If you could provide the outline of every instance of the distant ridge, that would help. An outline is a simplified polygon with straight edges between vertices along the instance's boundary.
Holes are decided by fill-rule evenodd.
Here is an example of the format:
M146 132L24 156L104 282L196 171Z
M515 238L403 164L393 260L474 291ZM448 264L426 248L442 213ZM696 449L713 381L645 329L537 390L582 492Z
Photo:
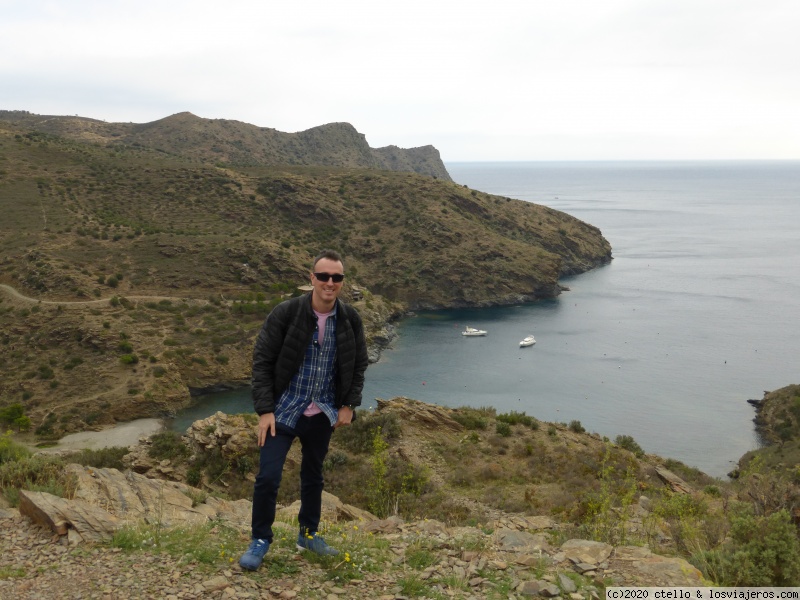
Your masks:
M112 123L76 116L50 116L33 114L26 111L5 111L0 111L0 119L42 132L106 145L143 146L171 154L204 162L223 163L239 166L303 165L351 168L367 168L412 172L447 181L451 180L437 149L431 145L408 149L391 146L376 149L370 148L365 136L348 123L330 123L295 133L287 133L234 120L201 118L189 112L181 112L150 123Z

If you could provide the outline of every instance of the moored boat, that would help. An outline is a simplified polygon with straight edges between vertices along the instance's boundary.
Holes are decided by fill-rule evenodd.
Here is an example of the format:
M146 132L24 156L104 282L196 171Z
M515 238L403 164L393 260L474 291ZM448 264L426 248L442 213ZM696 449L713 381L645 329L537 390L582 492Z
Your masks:
M485 336L487 333L487 331L474 328L467 326L463 332L462 331L462 336L474 337L481 336Z

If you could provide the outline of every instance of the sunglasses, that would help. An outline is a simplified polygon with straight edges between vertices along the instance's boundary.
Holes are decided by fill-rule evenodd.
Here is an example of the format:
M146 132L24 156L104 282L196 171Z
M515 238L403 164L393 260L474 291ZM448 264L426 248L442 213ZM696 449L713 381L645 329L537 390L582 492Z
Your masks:
M315 278L322 282L328 282L331 278L334 283L338 283L342 282L344 278L344 274L338 273L331 274L323 272L318 273L317 272L313 273Z

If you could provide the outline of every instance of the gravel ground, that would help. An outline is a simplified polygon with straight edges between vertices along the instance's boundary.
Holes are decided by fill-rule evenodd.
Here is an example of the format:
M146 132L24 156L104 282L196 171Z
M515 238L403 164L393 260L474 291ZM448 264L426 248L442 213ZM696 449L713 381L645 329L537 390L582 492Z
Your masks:
M329 600L360 599L391 600L397 597L392 590L395 582L377 575L339 587L326 579L324 571L297 555L299 574L285 579L269 579L264 567L256 574L243 572L235 562L230 568L221 569L205 565L187 564L166 554L151 554L145 551L129 553L114 548L94 546L68 547L66 540L36 525L13 509L0 510L0 600L149 599L186 600L202 599L311 598Z

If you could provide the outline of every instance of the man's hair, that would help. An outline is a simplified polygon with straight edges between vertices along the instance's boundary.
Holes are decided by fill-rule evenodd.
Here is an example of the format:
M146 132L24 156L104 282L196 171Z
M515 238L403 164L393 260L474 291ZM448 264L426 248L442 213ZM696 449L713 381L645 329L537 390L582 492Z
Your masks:
M315 258L313 262L313 268L315 268L317 263L322 259L328 259L337 262L343 263L341 256L337 251L330 249L325 249L318 254Z

